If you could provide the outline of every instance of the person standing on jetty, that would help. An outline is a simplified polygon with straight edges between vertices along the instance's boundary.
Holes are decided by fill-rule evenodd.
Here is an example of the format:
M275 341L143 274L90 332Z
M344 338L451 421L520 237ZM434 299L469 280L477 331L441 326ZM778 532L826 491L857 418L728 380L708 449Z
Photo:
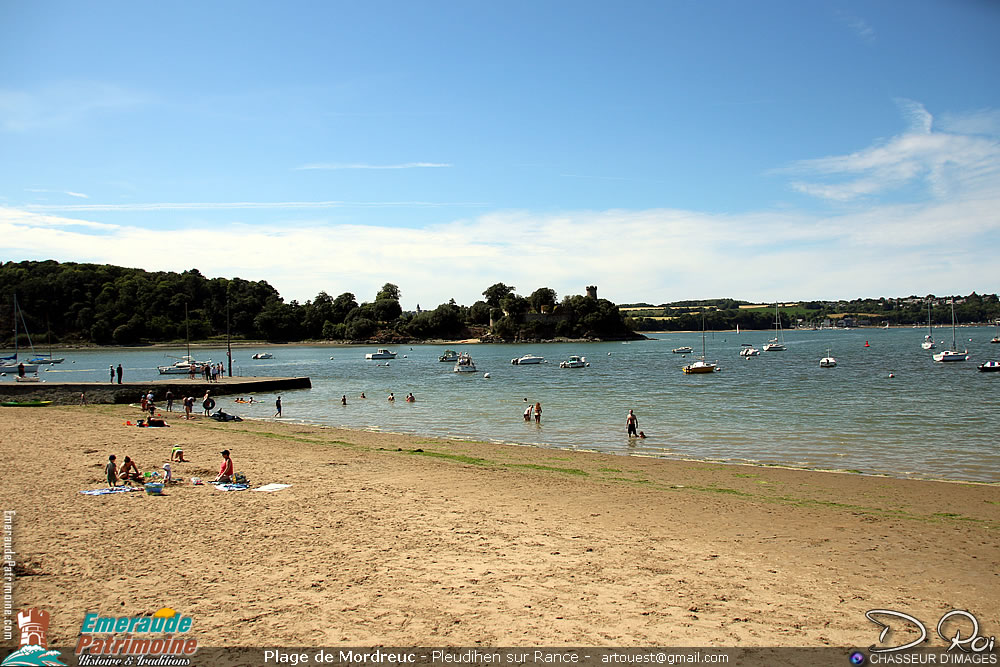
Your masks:
M113 384L115 380L115 369L113 365L109 365L109 382Z
M281 398L282 397L278 396L275 402L276 412L274 417L282 417L282 411Z
M633 410L630 408L626 420L627 436L631 438L633 437L637 437L637 418L634 414Z
M118 384L122 384L123 372L123 368L121 364L119 363L116 370L117 378L117 382Z

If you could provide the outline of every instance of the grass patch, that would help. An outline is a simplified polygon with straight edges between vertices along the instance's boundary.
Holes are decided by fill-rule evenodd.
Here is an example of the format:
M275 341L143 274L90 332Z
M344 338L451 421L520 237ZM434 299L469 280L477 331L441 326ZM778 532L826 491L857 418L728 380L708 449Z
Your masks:
M622 471L621 469L613 468L599 468L598 471L601 472L610 472L621 473ZM986 501L989 502L991 501Z

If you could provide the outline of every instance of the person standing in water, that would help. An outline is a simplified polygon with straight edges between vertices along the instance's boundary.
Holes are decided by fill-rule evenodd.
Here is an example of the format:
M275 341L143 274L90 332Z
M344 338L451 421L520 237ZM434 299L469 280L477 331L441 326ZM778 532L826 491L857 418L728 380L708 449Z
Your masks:
M637 437L637 418L634 413L632 409L630 409L627 416L626 420L627 436L631 438L633 437Z
M541 407L540 402L536 402L534 409L534 419L536 424L540 424L540 419L542 410Z

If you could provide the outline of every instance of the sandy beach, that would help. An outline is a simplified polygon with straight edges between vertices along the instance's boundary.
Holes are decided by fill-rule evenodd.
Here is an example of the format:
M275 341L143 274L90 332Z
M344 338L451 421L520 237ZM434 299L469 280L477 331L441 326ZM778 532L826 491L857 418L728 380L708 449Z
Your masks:
M141 414L128 406L96 405L34 409L0 408L3 510L15 510L13 537L18 556L15 607L39 606L51 611L50 644L72 644L84 614L145 615L168 605L193 618L202 644L218 646L444 645L493 646L867 646L877 641L878 629L864 616L867 609L897 609L921 619L931 628L950 609L967 609L981 621L985 634L1000 635L1000 487L561 451L267 422L220 423L165 413L170 428L142 429L123 425ZM102 471L109 454L133 457L142 471L161 468L176 443L191 461L173 466L182 480L159 498L139 492L90 497L79 491L104 487ZM227 492L189 484L190 477L214 478L224 448L254 487L271 483L292 484L277 493Z

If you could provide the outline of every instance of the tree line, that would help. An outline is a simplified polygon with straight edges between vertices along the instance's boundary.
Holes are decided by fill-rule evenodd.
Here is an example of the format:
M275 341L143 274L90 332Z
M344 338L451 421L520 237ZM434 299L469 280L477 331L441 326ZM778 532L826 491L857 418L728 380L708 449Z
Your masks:
M284 342L315 340L404 342L417 340L481 337L487 340L512 340L562 337L573 338L613 339L634 337L614 302L574 295L558 300L555 290L541 287L526 297L517 294L514 287L499 282L483 290L484 299L464 307L453 299L430 310L404 313L400 305L400 287L387 282L371 301L359 303L355 294L346 291L335 297L323 290L307 302L287 301L267 281L249 281L238 278L206 278L196 268L181 272L152 272L130 267L51 261L6 262L0 265L0 292L7 301L0 309L0 344L13 346L13 294L17 297L27 328L37 346L47 342L134 345L143 343L221 339L228 334L234 339ZM19 322L20 345L28 340Z
M829 318L833 320L848 317L856 321L865 320L871 325L919 325L928 323L928 305L930 305L930 321L936 326L950 325L952 320L951 300L955 300L955 318L959 324L993 323L1000 319L1000 298L995 294L980 295L974 292L968 296L940 297L936 296L865 299L846 301L810 301L791 306L780 306L778 316L784 329L801 323L805 326L819 325ZM684 331L696 331L702 329L702 311L705 316L705 327L709 330L729 330L738 327L745 330L774 328L775 315L774 308L740 309L739 305L749 303L728 299L720 299L703 302L684 301L656 306L637 304L642 310L633 310L625 322L635 331L673 330ZM671 319L653 319L652 314Z

